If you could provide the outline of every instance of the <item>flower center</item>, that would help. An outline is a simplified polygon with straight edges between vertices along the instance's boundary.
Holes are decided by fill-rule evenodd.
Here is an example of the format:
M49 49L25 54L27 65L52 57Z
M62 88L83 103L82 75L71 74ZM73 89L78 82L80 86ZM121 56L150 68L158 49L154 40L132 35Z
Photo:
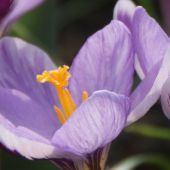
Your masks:
M0 3L0 20L8 13L13 1L14 0L1 0Z
M71 76L71 75L68 70L69 70L69 67L65 65L62 67L60 67L56 70L48 71L44 71L41 75L37 75L37 81L41 83L45 83L48 82L55 86L58 96L60 103L62 107L63 112L55 105L54 104L54 109L61 123L64 124L66 121L72 114L75 110L76 109L76 105L67 87L68 85L68 81ZM83 91L82 95L82 99L83 101L87 100L88 96L88 93L85 91Z

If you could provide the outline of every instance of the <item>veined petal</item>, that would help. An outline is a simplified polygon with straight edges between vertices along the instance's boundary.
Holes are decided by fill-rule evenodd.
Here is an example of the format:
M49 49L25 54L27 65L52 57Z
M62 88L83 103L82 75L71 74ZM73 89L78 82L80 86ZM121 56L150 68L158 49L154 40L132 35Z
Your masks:
M51 144L51 138L57 129L57 116L55 121L49 117L49 112L40 106L38 104L23 93L15 90L4 89L0 88L0 142L8 149L12 151L16 151L23 156L29 159L38 158L36 159L57 158L71 158L68 154L62 150ZM76 155L71 155L72 159Z
M3 134L1 135L0 136L0 142L6 147L12 151L16 151L22 155L23 156L29 159L36 158L40 159L41 158L55 158L57 154L56 153L60 154L60 155L62 154L58 152L54 146L44 143L37 141L31 140L27 138L15 135L17 134L13 132L12 133L12 129L13 131L17 130L13 127L10 129L8 129L1 124L0 125L0 134ZM30 136L32 137L31 134Z
M19 39L15 38L13 38L5 37L0 40L0 87L6 88L9 89L15 89L20 91L24 93L41 105L46 108L53 110L53 105L58 103L55 89L49 85L48 84L44 85L38 83L36 79L36 75L41 73L45 70L50 70L56 68L50 59L43 51L36 47Z
M56 91L48 85L42 85L36 82L36 75L41 73L42 71L55 68L53 64L46 54L39 49L19 39L6 37L0 40L0 115L12 123L16 128L21 127L25 129L28 129L29 131L33 131L47 140L50 140L54 133L61 125L53 109L53 105L57 103L56 95ZM7 146L8 141L3 141L9 138L3 135L6 133L1 133L0 136L2 139L3 144ZM12 134L9 132L13 137L10 138L16 137L16 134ZM2 128L6 132L6 128L4 125ZM23 140L24 141L29 139L25 137ZM18 149L20 148L14 148L19 152ZM39 138L37 142L41 142ZM18 147L19 143L15 143ZM18 141L19 137L15 140ZM19 133L21 130L20 128Z
M162 88L168 77L168 74L170 70L170 44L166 53L164 58L163 56L163 60L158 62L149 72L145 78L139 85L132 94L130 98L131 100L131 111L128 117L127 124L130 124L137 120L146 114L149 109L156 103L159 98L161 94Z
M170 42L168 37L165 33L161 28L157 22L146 13L145 9L144 9L141 7L137 7L134 15L133 22L133 28L134 44L135 46L138 59L143 72L145 75L149 72L154 65L164 57L169 42Z
M81 102L81 96L83 91L86 90L90 96L95 90L108 90L116 92L116 93L128 95L131 89L132 84L133 80L134 66L134 58L132 48L131 35L129 31L125 25L118 21L112 21L111 23L90 37L83 46L78 54L75 59L71 67L71 72L72 76L70 80L70 85L69 87L74 98L79 105Z
M19 91L10 89L0 88L0 115L2 116L9 121L14 125L17 127L20 126L27 128L33 131L47 139L50 140L53 135L57 129L58 127L58 121L57 117L54 113L50 113L49 109L42 106L25 94ZM50 115L54 114L55 118ZM2 134L0 134L0 135L4 135Z
M36 158L55 158L59 157L59 158L63 157L64 153L55 147L51 144L50 140L55 131L56 131L57 123L52 120L51 119L46 111L34 101L24 94L16 90L11 90L0 88L0 142L7 148L12 151L16 151L29 159Z
M112 92L106 91L97 91L85 102L77 109L66 123L57 131L52 140L53 144L58 147L66 151L79 155L83 155L88 153L92 153L94 151L98 148L102 147L109 143L118 136L124 127L126 120L127 115L129 111L129 102L128 98L122 95L118 95Z
M118 0L118 1L115 6L113 13L113 18L116 19L117 19L121 21L131 30L132 26L132 21L134 13L136 6L131 0Z
M161 100L162 108L166 116L170 119L170 77L168 77L168 78L164 85L162 89L161 98Z
M2 32L6 30L9 26L21 16L28 11L41 4L44 0L31 0L27 1L23 0L13 0L12 4L7 15L1 20L0 27L0 32L2 35Z

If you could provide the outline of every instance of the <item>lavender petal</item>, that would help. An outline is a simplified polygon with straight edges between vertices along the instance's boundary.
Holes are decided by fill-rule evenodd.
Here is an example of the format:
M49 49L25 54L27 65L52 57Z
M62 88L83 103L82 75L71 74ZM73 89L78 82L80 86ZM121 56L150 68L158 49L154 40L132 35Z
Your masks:
M134 17L133 20L133 28L134 44L135 46L138 59L143 72L145 75L151 70L154 65L164 57L166 50L170 41L168 37L155 20L149 16L145 10L141 7L137 7L135 11ZM140 75L139 75L140 77L142 76Z
M167 51L166 52L164 58L163 56L163 61L159 61L150 71L135 90L130 97L131 101L131 111L128 117L127 125L128 124L130 124L134 122L146 114L151 107L156 103L159 98L161 94L162 88L168 77L168 74L170 70L170 57L169 59L170 51L170 46L169 46Z
M116 138L123 129L126 122L126 118L129 111L129 101L127 97L110 92L106 91L99 91L94 93L91 97L78 108L68 120L56 133L53 137L52 141L54 145L68 152L73 153L77 155L84 155L92 152L99 148L101 148Z
M133 80L134 66L134 61L132 47L131 36L128 30L125 25L118 21L112 21L111 23L90 37L83 46L76 57L71 67L71 72L72 76L70 81L70 85L69 87L74 98L79 105L81 102L82 91L86 90L90 96L95 90L108 90L113 91L117 93L128 95L131 89L132 84Z
M118 1L115 6L113 14L113 18L121 21L131 30L132 28L132 24L133 16L135 11L136 5L130 0L118 0Z

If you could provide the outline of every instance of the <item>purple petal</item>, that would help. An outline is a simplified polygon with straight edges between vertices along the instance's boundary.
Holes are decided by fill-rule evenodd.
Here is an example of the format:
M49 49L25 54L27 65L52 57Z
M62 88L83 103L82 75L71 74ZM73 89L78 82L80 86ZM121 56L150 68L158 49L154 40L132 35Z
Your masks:
M0 88L0 142L9 149L13 151L16 151L22 155L30 159L35 158L60 157L61 153L58 149L50 144L50 140L56 129L57 125L48 115L48 111L43 108L34 101L24 94L16 90L11 90ZM57 116L56 119L57 121Z
M1 17L0 29L0 33L1 33L5 30L14 22L21 16L28 11L41 4L44 0L31 0L27 1L23 0L13 0L13 1L9 8L5 7L7 8L5 9L9 11L5 11L7 12L3 14L5 15L6 14L3 19Z
M168 37L155 20L149 16L146 12L142 7L138 7L135 12L133 22L133 30L134 42L136 49L137 54L140 65L144 74L146 75L157 62L161 60L164 56L169 42L170 42Z
M36 139L32 137L32 132L29 139L29 135L25 135L25 130L23 134L23 129L26 129L35 133L45 139L49 141L53 135L56 130L60 127L59 121L53 109L53 105L58 103L56 96L56 90L52 89L50 85L43 85L36 82L36 75L47 69L51 69L55 67L51 61L45 53L39 49L19 39L15 38L11 38L7 37L0 40L0 114L5 120L4 124L3 129L7 129L6 122L10 121L12 125L17 128L17 133L11 134L13 136L17 136L18 133L21 133L23 140L32 140L40 142L45 142L40 139L36 137ZM9 142L4 140L7 138L2 133L0 136L2 139L1 143L5 144ZM16 150L18 151L19 144L16 144ZM8 130L12 133L11 131L12 127ZM18 138L15 140L19 140Z
M121 21L131 30L132 28L132 21L134 13L136 6L131 0L118 0L114 9L113 18Z
M161 98L161 100L162 108L166 116L170 119L170 79L168 76L168 78L162 89Z
M57 123L58 123L58 119L56 115L52 116L51 117L52 113L49 112L49 109L42 106L37 103L36 101L25 94L19 91L15 90L11 90L3 88L0 88L0 115L7 119L8 120L17 127L22 126L36 132L45 138L49 139L52 137L58 126Z
M118 136L124 127L126 120L127 115L129 111L129 102L128 98L122 95L118 95L114 93L106 91L98 91L100 92L95 92L92 96L77 109L66 123L58 130L54 136L52 141L54 145L67 151L79 155L83 155L88 153L92 153L94 151L98 148L102 147L109 143Z
M41 105L47 108L51 108L53 111L53 105L58 103L57 102L56 96L56 91L50 85L46 84L46 85L38 83L36 79L36 75L41 73L45 70L54 69L55 67L54 65L46 54L41 50L36 47L21 40L16 38L11 38L7 37L0 40L0 87L6 88L9 89L16 89L24 93Z
M128 117L127 125L128 124L130 124L134 122L146 114L149 109L156 103L159 98L160 97L162 88L164 84L168 77L168 74L170 70L170 57L169 59L170 53L170 45L163 60L163 61L158 62L150 71L145 78L139 85L136 89L132 94L130 98L131 100L131 111Z
M78 54L75 59L71 68L72 77L70 81L70 87L72 94L74 98L79 105L81 102L81 96L83 91L86 90L90 96L95 90L104 90L104 89L116 92L117 93L124 94L128 95L131 89L132 84L133 80L134 66L133 68L134 62L132 47L131 38L129 31L121 22L117 21L112 21L111 23L90 37L83 46Z
M22 155L23 156L29 159L36 158L40 159L41 158L53 158L57 157L56 155L62 154L54 148L54 146L44 143L37 141L31 140L23 137L19 137L12 131L16 131L18 130L14 128L16 127L10 127L12 128L8 129L1 124L0 125L0 134L4 134L2 135L0 135L0 142L12 151L16 151ZM57 153L59 154L56 154Z

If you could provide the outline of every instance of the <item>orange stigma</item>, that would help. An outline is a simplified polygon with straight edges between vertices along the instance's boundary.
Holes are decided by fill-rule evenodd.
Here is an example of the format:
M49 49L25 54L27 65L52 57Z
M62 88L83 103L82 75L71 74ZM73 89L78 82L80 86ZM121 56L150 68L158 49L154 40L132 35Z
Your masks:
M37 81L41 83L45 83L48 82L55 86L61 106L62 106L62 112L55 104L54 109L55 113L56 112L59 119L62 124L64 124L66 121L72 114L75 110L76 109L76 105L67 87L68 85L68 81L71 76L71 75L68 70L69 70L69 67L65 65L62 67L60 67L56 70L48 71L44 71L41 75L37 75ZM83 91L82 98L83 101L86 101L88 97L88 93L85 91Z

